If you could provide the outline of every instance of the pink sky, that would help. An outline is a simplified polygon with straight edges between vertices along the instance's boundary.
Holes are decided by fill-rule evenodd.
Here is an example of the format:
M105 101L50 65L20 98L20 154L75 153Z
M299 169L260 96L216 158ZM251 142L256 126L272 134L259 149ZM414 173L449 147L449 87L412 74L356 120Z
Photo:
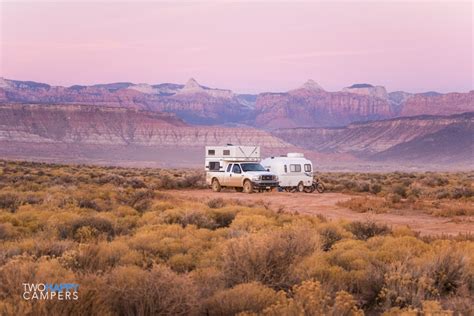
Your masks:
M192 76L202 84L214 87L228 88L238 92L284 91L297 87L311 77L328 90L338 90L353 83L364 82L386 86L389 91L400 90L415 92L434 90L442 92L457 91L463 92L473 89L473 10L471 1L461 2L354 2L278 2L262 1L257 3L220 1L216 2L118 2L106 1L66 2L17 1L0 3L1 35L0 76L20 80L31 80L58 85L87 84L124 81L153 83L170 82L182 83Z

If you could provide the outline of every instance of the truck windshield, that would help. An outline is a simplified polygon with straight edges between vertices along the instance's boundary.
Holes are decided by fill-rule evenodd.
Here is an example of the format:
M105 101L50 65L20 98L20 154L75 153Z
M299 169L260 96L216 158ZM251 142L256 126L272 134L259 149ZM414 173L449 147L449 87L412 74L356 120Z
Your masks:
M261 165L257 163L244 163L246 164L241 164L242 169L244 172L253 171L266 171L266 169Z

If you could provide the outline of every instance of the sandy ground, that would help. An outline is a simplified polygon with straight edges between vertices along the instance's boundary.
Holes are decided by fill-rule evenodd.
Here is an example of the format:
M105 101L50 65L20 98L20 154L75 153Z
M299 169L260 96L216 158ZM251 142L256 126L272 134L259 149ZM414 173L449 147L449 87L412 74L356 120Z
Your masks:
M407 226L423 235L451 235L474 233L474 218L448 218L436 217L417 212L409 211L398 211L394 213L377 214L373 213L358 213L337 205L337 202L350 199L353 196L339 193L313 193L309 194L305 193L291 193L277 192L246 194L236 192L232 190L227 190L217 193L210 190L172 190L173 194L182 195L180 196L201 199L208 199L220 197L226 199L236 199L248 201L263 201L269 204L271 209L277 210L283 207L285 211L296 212L312 215L321 214L327 218L332 220L343 219L351 221L359 220L363 221L369 219L392 226Z

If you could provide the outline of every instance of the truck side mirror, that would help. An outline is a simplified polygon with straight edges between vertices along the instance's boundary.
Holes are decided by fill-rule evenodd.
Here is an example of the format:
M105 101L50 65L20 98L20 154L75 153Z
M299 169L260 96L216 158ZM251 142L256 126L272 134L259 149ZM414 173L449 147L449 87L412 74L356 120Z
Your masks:
M265 170L269 172L271 170L268 168Z

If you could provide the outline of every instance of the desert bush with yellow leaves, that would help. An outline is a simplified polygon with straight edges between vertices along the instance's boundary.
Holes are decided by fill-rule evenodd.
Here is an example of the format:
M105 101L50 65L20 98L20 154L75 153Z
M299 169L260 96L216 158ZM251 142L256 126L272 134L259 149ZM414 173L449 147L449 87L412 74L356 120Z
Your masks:
M194 170L167 170L63 165L1 161L0 169L0 315L314 315L472 315L474 303L474 243L469 236L454 238L435 236L419 236L406 228L394 228L368 221L357 222L331 221L324 218L271 210L265 203L247 203L237 200L219 198L195 200L172 190L185 188L200 189L204 187L202 173ZM329 190L350 192L363 199L354 208L368 209L371 199L381 199L374 206L382 211L388 211L400 203L424 209L423 203L432 198L444 203L472 201L472 174L419 174L392 173L368 175L323 174ZM78 300L26 300L22 298L23 283L79 283Z
M467 216L474 216L474 171L453 173L443 172L435 172L413 173L395 172L382 174L378 173L322 173L320 177L329 191L353 194L353 198L339 204L354 211L364 213L385 213L393 211L421 212L431 215L442 217Z

